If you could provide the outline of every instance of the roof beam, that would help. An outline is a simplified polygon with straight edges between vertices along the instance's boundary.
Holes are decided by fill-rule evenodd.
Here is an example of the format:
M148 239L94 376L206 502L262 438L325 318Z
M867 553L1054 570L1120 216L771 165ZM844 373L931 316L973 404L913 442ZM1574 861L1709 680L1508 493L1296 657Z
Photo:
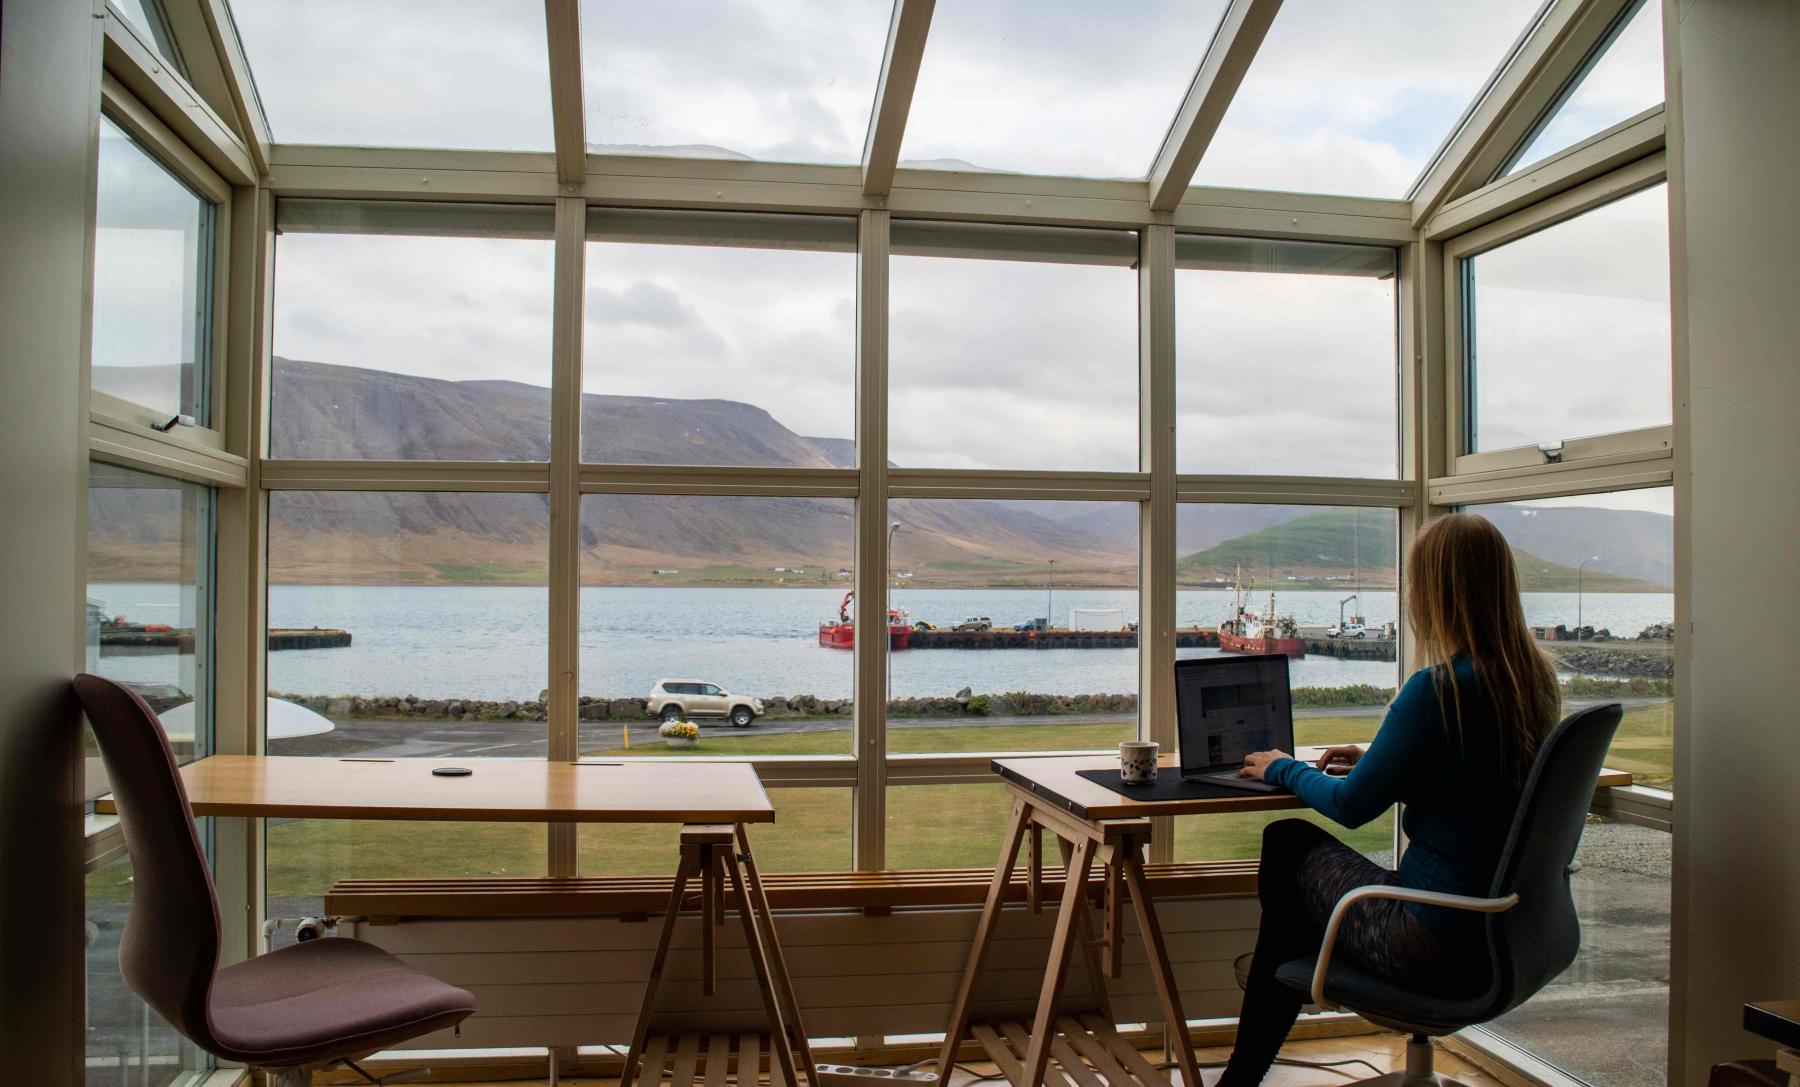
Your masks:
M558 180L561 185L582 185L586 179L585 109L579 7L578 0L545 0L550 86Z
M1421 225L1445 205L1486 185L1523 142L1634 0L1555 0L1547 12L1421 180L1413 197L1413 225Z
M1148 183L1150 207L1157 211L1172 211L1179 203L1281 6L1281 0L1234 0L1225 13L1151 169Z
M884 57L862 158L862 188L866 195L883 196L891 189L936 0L895 0Z
M270 130L238 35L227 6L227 0L198 0L200 13L210 38L211 51L221 72L230 105L259 174L267 176L270 160Z

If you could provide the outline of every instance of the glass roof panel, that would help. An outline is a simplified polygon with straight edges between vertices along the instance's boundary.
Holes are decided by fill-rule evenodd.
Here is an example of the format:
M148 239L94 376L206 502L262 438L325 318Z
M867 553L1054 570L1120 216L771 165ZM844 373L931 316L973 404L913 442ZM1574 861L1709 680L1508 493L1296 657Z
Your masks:
M1579 142L1662 102L1665 98L1661 4L1640 0L1636 10L1553 111L1509 173L1526 169Z
M148 37L156 51L164 60L174 66L185 75L186 71L172 41L167 25L155 0L111 0L112 5L144 36Z
M1193 184L1396 198L1407 193L1533 20L1543 0L1483 0L1479 3L1447 3L1442 0L1285 0L1198 169Z
M1069 0L958 0L935 9L902 147L901 165L1096 177L1145 178L1225 9L1226 0L1146 0L1128 5Z
M598 152L830 163L860 163L884 49L893 0L581 0L587 141Z
M362 0L231 0L234 18L274 139L279 142L373 146L542 151L553 147L545 23L542 5L518 0L384 0L378 4Z

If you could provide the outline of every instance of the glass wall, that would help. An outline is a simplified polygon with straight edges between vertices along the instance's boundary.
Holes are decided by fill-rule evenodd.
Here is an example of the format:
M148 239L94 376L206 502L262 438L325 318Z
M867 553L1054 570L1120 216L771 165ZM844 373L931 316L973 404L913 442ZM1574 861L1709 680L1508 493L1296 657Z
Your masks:
M804 787L769 789L776 816L774 824L753 824L748 829L759 872L844 871L852 867L852 788ZM591 824L580 827L578 839L578 862L583 875L673 875L679 862L679 824Z
M500 209L445 204L420 210L330 201L281 201L271 366L270 451L277 458L400 460L548 461L552 272L551 219L549 208ZM466 236L474 229L504 230L513 236Z
M160 716L177 759L186 763L209 752L212 732L214 492L209 488L95 461L89 467L86 629L86 671L119 681L137 692ZM89 733L86 794L89 799L109 791L105 771Z
M547 749L544 694L548 683L548 516L546 495L407 491L275 491L268 497L270 754L376 757L443 756L545 757Z
M1396 477L1399 453L1397 268L1393 249L1181 235L1176 242L1177 470L1184 473Z
M129 856L122 856L89 872L85 881L86 968L85 973L85 1079L88 1087L174 1087L191 1083L195 1075L211 1067L211 1057L186 1040L129 990L119 970L118 951L131 900L133 868ZM211 820L199 820L203 837L209 833Z
M1509 448L1664 425L1671 423L1669 265L1667 187L1660 184L1463 261L1468 397L1466 452Z
M596 210L590 212L585 286L582 460L593 463L821 468L853 466L855 327L855 220L845 218Z
M895 221L890 264L889 445L891 461L904 467L1137 471L1138 439L1137 237L1132 233Z
M581 570L580 749L584 755L673 754L765 756L851 753L854 502L848 499L590 494L582 500ZM666 740L658 728L686 722L695 729L671 728Z
M211 424L210 395L214 205L177 177L111 118L101 115L96 212L91 389L127 401L163 416L191 415L202 428Z
M1563 686L1563 713L1605 702L1621 702L1625 713L1605 763L1632 774L1635 785L1668 790L1672 783L1674 653L1673 490L1665 487L1464 507L1498 525L1512 546L1521 581L1521 603L1543 649L1553 659ZM1576 962L1532 1001L1491 1024L1489 1029L1587 1082L1648 1087L1664 1082L1667 1039L1671 836L1670 830L1593 817L1584 830L1573 884L1583 941Z
M1636 0L1542 123L1508 173L1523 171L1578 143L1661 103L1664 99L1664 66L1661 4L1650 0Z

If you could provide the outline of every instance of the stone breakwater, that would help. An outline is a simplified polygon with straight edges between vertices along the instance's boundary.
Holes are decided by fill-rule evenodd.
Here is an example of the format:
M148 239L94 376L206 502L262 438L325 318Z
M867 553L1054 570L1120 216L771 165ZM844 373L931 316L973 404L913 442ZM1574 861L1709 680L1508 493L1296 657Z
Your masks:
M271 691L269 696L287 700L333 719L510 720L545 721L547 691L537 699L525 701L425 698L410 695L388 696L303 696ZM1138 698L1133 694L1048 695L1025 693L974 694L966 688L953 697L896 699L889 702L890 717L1016 716L1114 713L1135 714ZM800 694L763 698L766 719L841 718L851 716L853 701ZM641 720L649 717L645 698L613 698L581 696L578 715L583 721Z

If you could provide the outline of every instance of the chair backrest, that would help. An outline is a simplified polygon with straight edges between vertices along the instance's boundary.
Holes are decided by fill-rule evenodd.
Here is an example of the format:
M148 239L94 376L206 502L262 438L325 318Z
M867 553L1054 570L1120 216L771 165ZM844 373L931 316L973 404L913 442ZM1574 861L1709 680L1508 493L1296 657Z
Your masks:
M1580 928L1570 884L1570 871L1606 752L1623 714L1619 704L1603 704L1574 713L1557 725L1543 741L1525 783L1515 818L1500 858L1490 896L1520 895L1516 907L1488 919L1494 966L1489 1019L1521 1004L1572 964L1580 945Z
M216 1050L207 1008L220 945L220 922L214 886L173 753L154 712L136 693L106 678L83 673L73 683L97 739L113 790L123 833L133 864L132 904L119 946L120 969L129 987L176 1030L203 1049Z

